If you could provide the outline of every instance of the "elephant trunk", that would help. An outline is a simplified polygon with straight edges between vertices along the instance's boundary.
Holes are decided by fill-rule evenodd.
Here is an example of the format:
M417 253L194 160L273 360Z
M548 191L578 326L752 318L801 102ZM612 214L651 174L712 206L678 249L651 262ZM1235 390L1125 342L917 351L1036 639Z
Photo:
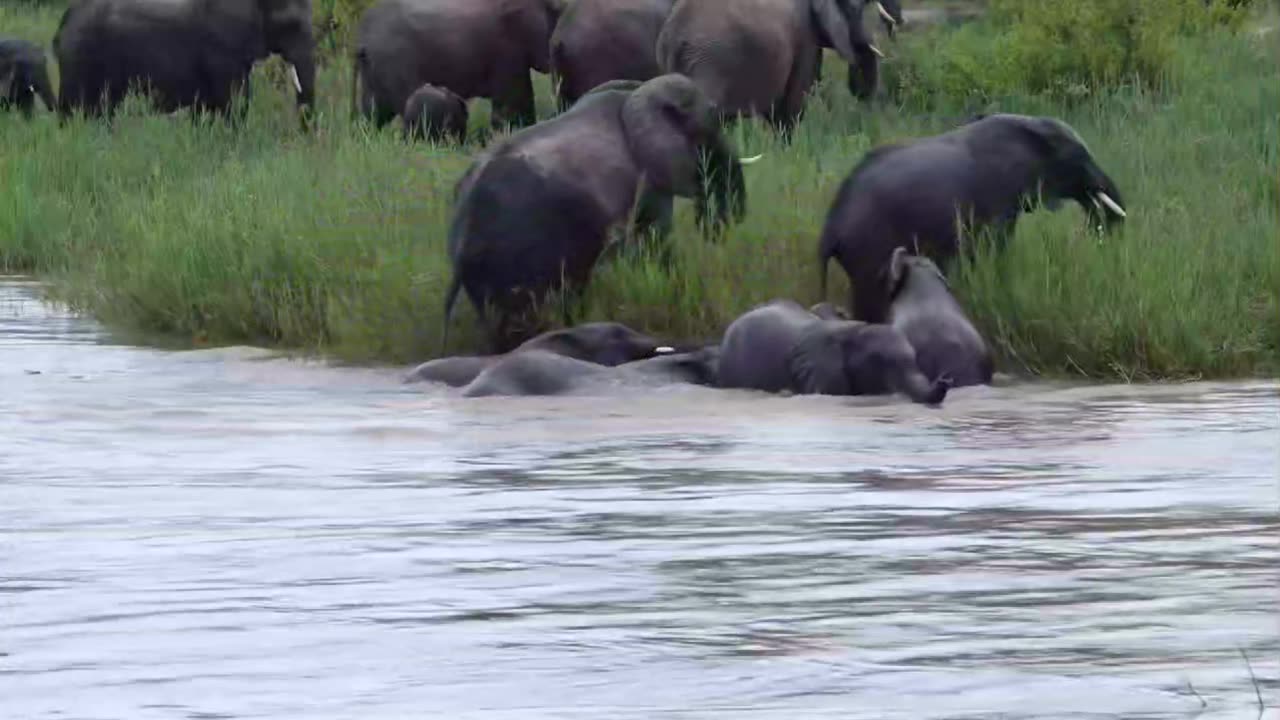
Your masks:
M1092 176L1088 188L1075 199L1086 211L1093 226L1101 226L1110 231L1117 225L1122 224L1127 215L1120 192L1111 179L1098 168L1089 174Z
M859 99L865 100L873 97L878 87L879 73L879 53L869 42L854 45L854 53L856 61L848 65L847 86L850 94Z
M314 44L309 32L293 41L279 53L289 67L288 73L299 111L303 114L304 124L314 102L316 71L314 55Z
M31 85L41 100L49 111L56 111L58 106L56 95L52 87L47 70L43 64L42 64L35 69Z
M700 148L701 160L699 164L698 189L695 199L698 225L704 229L718 229L728 224L739 222L745 217L746 205L745 181L740 160L720 134L715 134Z
M895 381L896 389L909 397L915 402L928 405L938 405L942 403L951 385L951 381L946 378L941 378L931 383L918 368L913 365L903 369Z

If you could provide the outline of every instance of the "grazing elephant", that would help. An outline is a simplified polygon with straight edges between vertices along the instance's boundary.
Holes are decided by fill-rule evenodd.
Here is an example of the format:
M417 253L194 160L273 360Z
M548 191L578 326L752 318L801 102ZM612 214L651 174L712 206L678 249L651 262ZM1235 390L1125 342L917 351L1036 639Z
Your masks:
M861 78L856 88L859 97L869 97L878 80L878 53L861 21L867 0L678 0L663 26L656 44L657 63L666 72L680 72L692 78L727 115L759 115L786 132L793 127L802 111L808 91L818 76L823 47L832 47L850 65L852 77ZM901 11L898 0L883 0L883 16L901 22Z
M928 379L950 378L953 387L991 383L994 371L994 361L985 341L950 291L948 282L935 264L926 257L908 254L905 247L897 247L891 256L888 275L890 302L887 323L901 331L914 348L917 364Z
M542 350L534 350L508 354L484 370L461 391L464 397L505 396L534 396L557 395L620 387L658 387L677 384L713 385L715 381L716 349L704 349L698 351L641 360L614 367L604 366Z
M228 113L236 96L248 96L252 64L275 52L287 63L303 120L314 99L315 68L311 1L307 0L80 0L66 9L53 42L61 73L60 110L64 116L79 108L92 114L114 111L133 83L147 84L160 108L167 113L182 107L195 107Z
M1093 222L1111 225L1125 218L1121 197L1113 181L1101 170L1076 132L1062 121L1049 117L1002 114L981 117L946 133L908 143L883 146L868 153L840 186L826 219L819 246L822 291L825 298L827 261L834 256L853 282L851 306L855 318L871 322L884 321L888 303L882 280L894 247L909 247L943 265L961 249L961 238L984 228L994 229L1001 238L1011 236L1020 213L1033 210L1038 196L1052 209L1063 199L1073 199L1084 207ZM968 224L963 231L956 221Z
M405 139L431 140L436 141L448 138L460 143L465 140L468 121L468 108L465 100L446 88L425 84L416 90L406 101L402 114L402 129Z
M720 387L753 389L774 392L788 391L799 394L870 395L900 392L919 403L938 404L945 398L949 385L947 378L929 381L917 366L915 352L905 336L893 327L819 317L792 300L776 300L757 307L736 319L727 329L722 340L718 370Z
M409 96L425 82L446 88L466 99L481 97L492 99L495 122L523 126L532 124L536 118L530 68L542 73L550 72L549 39L565 0L382 0L364 12L359 25L353 69L353 108L381 127L402 111Z
M12 37L0 36L0 110L16 108L26 116L31 116L37 96L48 110L55 110L57 103L48 74L44 50L35 43Z
M740 162L722 133L713 106L687 77L666 74L642 83L631 81L607 84L583 97L566 113L514 134L483 153L458 183L447 248L455 271L446 296L443 341L447 343L448 326L459 290L465 290L484 324L493 310L498 320L490 326L495 351L502 352L526 338L537 324L523 322L547 292L561 289L582 290L613 229L657 225L660 231L669 225L674 195L694 198L702 223L739 221L745 211L745 190Z
M604 366L615 366L634 361L675 352L673 347L661 344L658 340L619 323L609 322L593 322L546 332L526 341L511 352L540 350ZM404 382L435 381L458 387L468 384L483 370L501 359L502 355L484 356L460 356L441 358L424 363L411 372Z
M590 90L610 80L630 80L645 81L661 74L655 54L655 46L659 32L675 0L573 0L560 17L551 36L551 70L558 83L557 95L562 109L570 106Z

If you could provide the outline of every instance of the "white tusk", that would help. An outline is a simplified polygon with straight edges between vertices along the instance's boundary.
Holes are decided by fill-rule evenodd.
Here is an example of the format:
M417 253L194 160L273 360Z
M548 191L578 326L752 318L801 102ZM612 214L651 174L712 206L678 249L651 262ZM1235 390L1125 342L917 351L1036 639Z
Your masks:
M872 45L868 45L869 49L876 55L881 58L885 57L884 53L877 48L876 46Z
M1104 192L1096 192L1096 200L1099 201L1115 214L1122 218L1126 218L1127 214L1124 209Z
M29 85L28 88L28 92L35 94L36 90L33 85Z
M881 3L877 2L876 6L881 17L887 22L892 25L896 25L898 23Z
M757 155L752 157L742 158L739 161L741 165L749 165L754 163L758 161L763 157L763 153Z
M670 346L659 346L654 349L655 354L667 354L674 353L675 349Z
M296 90L299 94L302 92L302 88L299 76L297 72L296 67L291 64L289 66L289 71L290 77Z

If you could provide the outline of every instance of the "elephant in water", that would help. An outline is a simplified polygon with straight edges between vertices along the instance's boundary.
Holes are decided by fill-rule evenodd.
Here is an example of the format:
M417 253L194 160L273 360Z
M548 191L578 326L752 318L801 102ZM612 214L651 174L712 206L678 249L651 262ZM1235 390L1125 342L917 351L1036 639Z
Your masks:
M405 139L438 140L448 138L460 143L465 139L468 121L468 108L465 100L446 88L425 84L417 89L406 101L402 114L402 131Z
M588 91L610 80L630 80L645 81L661 74L654 52L657 37L675 0L574 0L560 17L551 38L551 66L553 75L558 81L557 95L562 108L567 108Z
M761 115L782 131L789 131L799 119L809 90L819 75L823 47L832 47L850 66L851 89L860 97L871 97L878 82L878 51L861 22L867 0L678 0L663 26L656 44L657 61L664 72L680 72L692 78L727 115ZM884 0L876 5L886 22L902 23L899 0Z
M48 110L56 110L57 103L49 77L43 49L35 43L12 37L0 36L0 110L13 107L29 117L33 111L37 96Z
M248 95L251 66L271 53L279 54L288 63L298 105L304 119L314 99L315 68L311 0L79 0L65 11L53 42L61 73L60 110L64 116L79 108L94 113L114 111L133 83L145 83L164 112L192 106L227 113L237 95Z
M550 71L549 48L551 34L566 0L381 0L363 13L358 29L353 68L352 107L381 127L402 111L409 96L425 83L443 87L466 99L481 97L492 100L495 122L523 126L536 122L535 101L530 69L546 74Z
M654 338L619 323L609 322L593 322L547 332L530 339L510 352L514 353L538 350L603 366L613 366L675 352L675 348L661 343ZM468 384L485 369L502 359L503 355L461 356L441 358L421 364L406 377L405 382L434 381L458 387Z
M988 227L1005 237L1012 234L1019 214L1034 209L1038 197L1052 210L1065 198L1082 204L1093 222L1111 226L1127 216L1117 187L1096 162L1073 128L1056 118L1003 114L979 118L948 132L912 142L879 147L867 153L841 185L826 218L819 246L822 294L825 298L827 262L834 256L853 283L851 305L855 319L881 323L889 307L882 280L894 247L909 247L943 265L959 251L962 235ZM957 215L969 225L964 234L957 225Z
M949 376L953 387L991 383L994 371L994 362L986 343L951 292L947 281L935 264L926 257L908 254L906 248L897 247L891 256L888 281L890 302L887 322L904 334L915 350L917 364L930 381Z
M668 355L630 362L616 367L604 366L542 350L533 350L508 354L481 372L461 393L466 397L558 395L587 392L613 387L658 387L678 384L715 385L719 349L714 346L691 352Z
M719 387L752 389L774 392L788 391L799 394L872 395L900 392L916 402L934 405L943 402L950 384L946 377L930 382L917 366L915 352L905 336L893 327L820 317L791 300L776 300L757 307L736 319L727 329L722 340L718 369Z
M723 135L714 108L688 77L667 74L645 82L617 81L598 87L561 115L514 134L484 152L458 182L447 248L455 271L445 299L443 342L447 343L448 326L459 291L464 289L483 322L489 324L488 314L496 312L498 321L490 326L494 350L500 353L520 343L537 326L536 304L552 290L582 290L613 229L641 230L655 224L660 231L669 226L674 195L695 198L700 223L717 225L742 219L746 194L740 161Z

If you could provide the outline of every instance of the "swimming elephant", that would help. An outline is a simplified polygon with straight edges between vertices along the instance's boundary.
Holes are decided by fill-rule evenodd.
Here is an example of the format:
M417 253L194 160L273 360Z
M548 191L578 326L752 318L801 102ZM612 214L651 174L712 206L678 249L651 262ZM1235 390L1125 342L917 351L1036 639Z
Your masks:
M56 110L57 103L48 74L45 55L41 46L25 40L0 35L0 110L15 108L28 117L32 114L37 96L48 110Z
M634 361L675 352L675 348L663 344L656 339L619 323L609 322L592 322L546 332L526 341L510 352L539 350L604 366L615 366ZM430 381L442 382L455 387L466 385L486 368L504 357L503 355L461 356L441 358L421 364L406 377L405 382Z
M905 247L897 247L891 256L888 275L888 294L890 298L887 323L901 331L914 348L917 364L928 379L949 377L953 387L991 383L994 371L994 361L986 343L951 292L947 281L936 265L926 257L909 254Z
M1064 122L1051 117L999 114L981 117L948 132L910 142L879 147L869 152L842 183L827 214L819 245L822 293L825 298L827 263L833 256L853 281L851 307L855 318L871 322L883 322L888 304L882 282L892 250L900 245L930 257L943 267L960 249L962 235L971 239L971 232L989 227L1005 238L1012 235L1019 214L1033 210L1038 196L1052 209L1064 199L1074 200L1083 206L1093 222L1111 226L1126 217L1118 187L1096 163L1078 134ZM958 215L968 223L964 234L957 226Z
M832 47L851 67L851 76L861 79L853 87L859 97L870 97L877 83L879 51L873 44L861 20L867 0L678 0L661 29L656 46L657 63L666 72L680 72L692 78L726 114L762 116L786 132L797 122L820 67L823 47ZM876 4L883 17L901 23L901 10L898 0L884 0Z
M658 35L675 0L573 0L560 17L551 36L551 71L558 82L557 95L562 108L567 108L588 91L609 80L647 80L661 74L654 51Z
M409 96L424 83L445 87L465 99L480 97L492 100L495 124L530 125L537 119L530 70L549 73L549 37L566 0L382 0L364 12L358 27L353 67L352 107L381 127L402 111Z
M410 95L401 114L403 135L406 139L435 140L451 139L459 143L465 140L468 120L468 108L465 100L448 89L425 83Z
M752 389L774 392L788 391L799 394L872 395L900 392L918 403L939 404L945 398L950 383L946 378L929 381L917 366L915 352L904 335L891 326L821 318L791 300L775 300L752 309L729 325L722 340L718 369L719 387Z
M713 347L695 351L640 360L613 367L600 365L542 350L533 350L508 354L484 370L462 390L463 397L508 396L535 396L558 395L623 387L646 388L682 384L711 385L715 384L718 349Z
M567 112L514 134L484 152L458 182L448 245L454 275L445 297L443 342L447 343L448 326L459 291L464 289L483 322L490 326L493 349L501 353L527 338L536 327L535 304L550 291L565 289L575 292L584 287L614 228L669 227L673 196L694 197L703 227L741 220L745 210L746 194L740 163L720 129L716 112L704 94L686 77L668 74L645 82L619 81L598 88L584 96ZM497 312L497 322L489 324L489 313Z
M159 107L166 112L190 106L227 113L237 95L247 97L252 64L274 52L286 61L303 121L314 99L315 68L311 1L307 0L81 0L70 5L64 13L53 42L61 73L60 110L64 116L80 108L91 114L114 111L133 83L147 83Z

